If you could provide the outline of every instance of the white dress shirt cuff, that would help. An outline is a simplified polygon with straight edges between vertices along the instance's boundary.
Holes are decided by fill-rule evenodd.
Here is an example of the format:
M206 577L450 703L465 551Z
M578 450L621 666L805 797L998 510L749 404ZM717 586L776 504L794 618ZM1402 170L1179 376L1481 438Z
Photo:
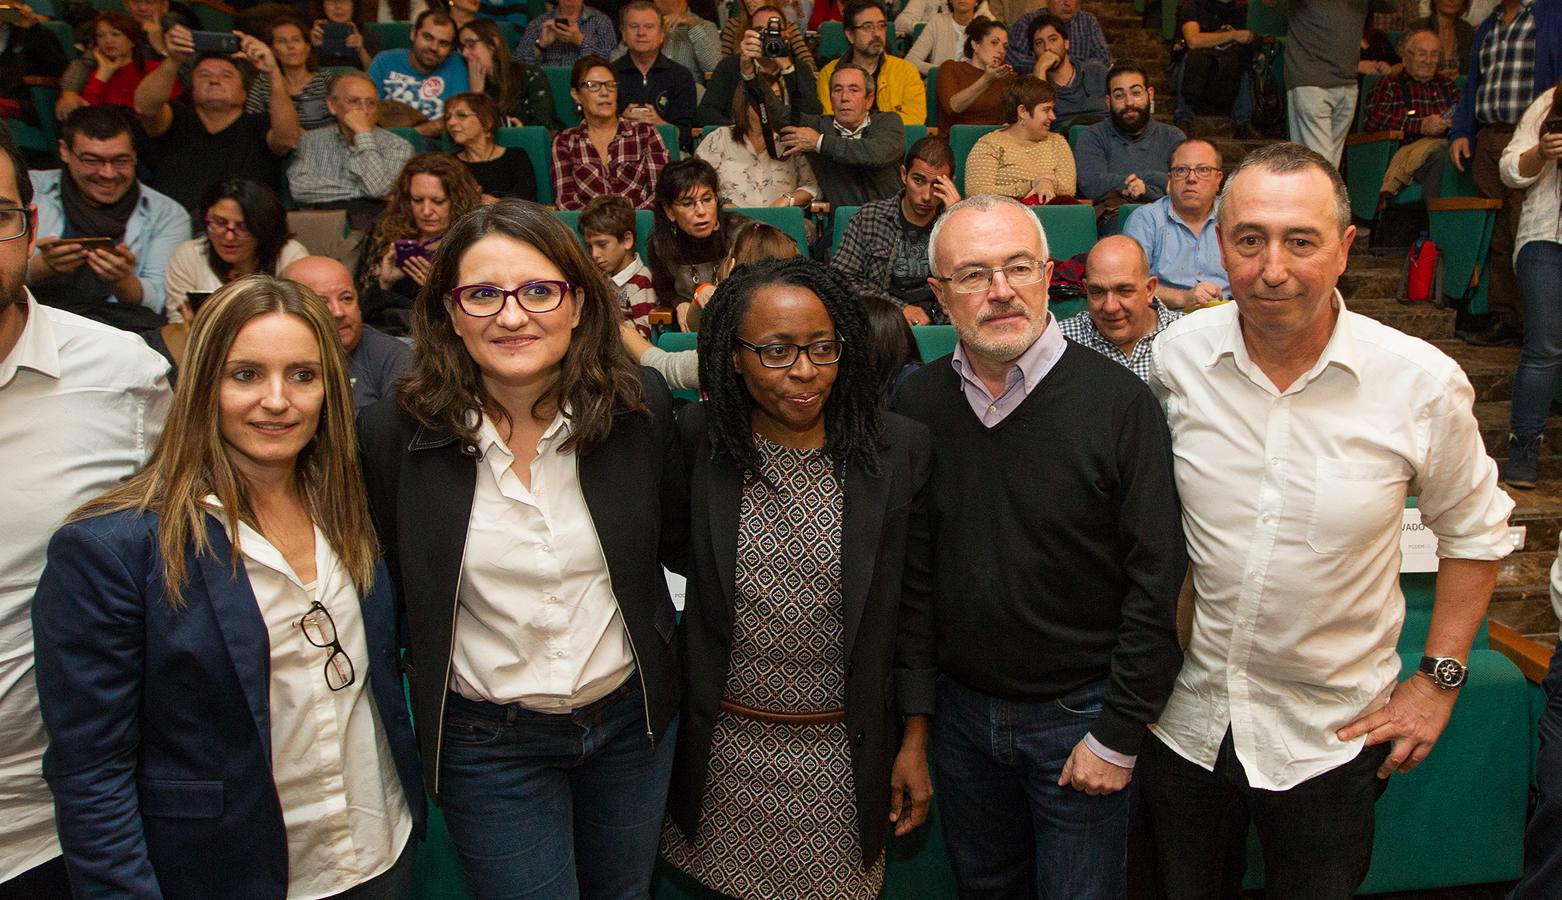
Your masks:
M1083 741L1087 749L1103 760L1111 764L1122 768L1133 769L1136 763L1137 756L1124 754L1110 749L1103 745L1091 734L1087 733Z

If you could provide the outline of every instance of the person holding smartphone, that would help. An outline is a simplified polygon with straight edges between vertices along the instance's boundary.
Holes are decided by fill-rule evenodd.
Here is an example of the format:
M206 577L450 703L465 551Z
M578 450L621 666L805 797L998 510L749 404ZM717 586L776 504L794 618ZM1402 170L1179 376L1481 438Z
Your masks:
M588 56L610 57L617 43L616 32L612 20L605 14L585 5L583 0L559 0L555 8L530 21L514 53L514 58L521 63L545 66L571 66L579 59Z
M315 0L315 13L309 37L310 44L316 51L318 64L322 67L353 67L367 70L376 54L383 50L383 44L376 32L365 29L355 0Z

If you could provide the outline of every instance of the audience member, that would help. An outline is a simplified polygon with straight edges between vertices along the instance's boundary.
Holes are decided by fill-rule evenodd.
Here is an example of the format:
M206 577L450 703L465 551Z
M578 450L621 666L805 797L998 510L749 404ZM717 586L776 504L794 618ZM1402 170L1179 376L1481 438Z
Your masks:
M636 221L635 209L628 199L616 194L603 194L594 198L582 209L578 223L579 231L598 270L612 281L617 290L621 318L647 339L652 335L648 314L657 304L651 271L636 251Z
M413 659L441 675L411 681L410 701L429 789L441 808L471 896L487 897L544 891L562 896L649 897L673 758L681 681L676 616L662 565L682 568L690 518L685 469L668 392L658 375L638 371L620 345L618 302L568 227L535 203L504 201L481 207L454 225L415 309L416 362L394 401L373 405L359 419L371 515L394 568Z
M585 4L583 0L556 0L555 7L529 22L514 52L514 59L525 64L548 66L572 66L585 57L608 57L617 43L615 28L610 17Z
M180 2L176 6L168 0L124 0L123 8L138 24L140 32L138 40L143 46L146 57L160 60L167 54L166 35L177 24L193 30L201 27L199 19L185 2Z
M532 160L522 147L503 147L496 142L496 131L500 124L498 106L485 94L469 92L457 95L447 102L447 132L452 143L458 147L455 157L463 162L479 186L484 202L508 198L518 198L535 202L537 198L536 175Z
M639 208L651 208L658 177L668 161L669 153L653 125L619 116L617 100L618 82L610 64L600 56L585 56L575 62L571 75L571 95L582 110L582 123L558 133L552 143L552 170L557 208L568 210L580 210L591 198L608 192L625 195Z
M333 116L327 108L327 97L331 90L332 74L322 70L313 62L315 54L308 41L306 27L302 21L290 15L274 18L268 28L268 42L286 83L297 114L301 130L306 131L335 124ZM250 88L245 107L247 113L265 113L270 106L270 79L255 79Z
M1106 115L1106 97L1107 65L1096 58L1077 62L1070 56L1066 27L1056 16L1042 15L1032 19L1026 34L1037 60L1031 74L1048 82L1056 93L1054 112L1057 118L1054 129L1065 136L1073 125L1093 125Z
M768 15L761 15L761 11L774 12L782 17L780 25L791 52L789 58L794 63L805 64L810 71L817 71L818 66L799 25L787 18L785 10L773 4L775 0L741 0L738 9L727 21L720 34L720 53L725 57L738 53L747 33L762 30L768 22Z
M1401 58L1387 34L1381 30L1374 27L1370 15L1365 22L1360 43L1360 60L1357 64L1356 70L1358 75L1386 75L1401 63Z
M1171 694L1139 756L1140 797L1153 825L1161 880L1168 897L1213 896L1242 881L1250 827L1256 823L1267 893L1277 897L1352 897L1370 870L1376 805L1392 774L1410 772L1425 758L1447 723L1503 556L1511 551L1507 522L1514 505L1500 489L1473 411L1475 395L1460 366L1429 344L1348 309L1337 287L1354 235L1346 186L1324 156L1284 142L1250 152L1226 182L1218 208L1221 246L1235 301L1183 318L1155 339L1150 381L1168 416L1194 590L1191 640ZM1396 640L1406 619L1399 566L1403 508L1413 489L1438 548L1437 594L1419 673L1401 682Z
M1287 29L1283 64L1285 76L1289 138L1314 150L1338 167L1345 142L1356 109L1358 90L1357 66L1361 58L1362 32L1355 25L1366 21L1368 0L1294 0L1287 5Z
M1453 164L1463 172L1474 154L1472 177L1481 195L1503 201L1493 228L1488 259L1490 320L1482 326L1473 321L1459 322L1459 337L1481 346L1518 343L1523 319L1518 281L1512 264L1525 193L1506 186L1501 177L1499 162L1528 104L1562 77L1562 3L1557 0L1503 0L1476 29L1467 79L1454 118L1448 151Z
M408 333L412 306L429 273L435 252L445 233L457 219L481 205L480 189L464 165L444 153L417 154L403 167L390 194L385 210L366 241L355 278L365 321L390 334L400 336Z
M797 115L800 124L782 128L778 142L785 156L805 154L824 194L824 199L837 206L858 205L894 195L900 188L898 168L904 148L904 128L897 114L890 112L870 112L874 101L874 85L866 70L854 64L837 65L830 82L835 115ZM766 85L759 84L772 121L782 121L783 107Z
M413 146L398 135L374 125L377 104L374 83L365 73L350 69L332 78L326 103L332 124L306 132L299 141L288 175L291 198L306 208L347 210L353 229L366 230L384 207L384 199L402 167L414 154Z
M701 336L702 383L711 398L679 416L696 507L684 617L686 692L661 855L715 893L738 897L876 898L883 888L886 842L923 824L932 792L926 761L927 719L932 714L936 664L929 615L927 483L932 462L925 428L882 411L879 373L870 365L867 315L846 283L817 261L794 259L746 266L723 285ZM778 724L779 710L791 711L792 724ZM857 516L879 524L860 531Z
M819 115L822 111L811 57L767 57L763 55L760 31L773 19L779 24L783 15L779 6L765 5L755 9L757 25L744 32L736 52L722 59L708 84L696 112L696 123L704 127L733 124L730 114L734 96L747 90L751 105L756 102L752 86L760 76L781 101L781 117L771 117L773 131L793 122L792 115Z
M921 34L916 36L904 58L914 66L924 78L930 70L953 60L969 58L970 54L965 48L968 42L967 28L977 16L991 16L984 1L978 6L977 0L948 0L948 8L938 10L928 17ZM912 35L911 28L897 32L902 35ZM900 27L897 15L896 28Z
M450 97L469 90L468 71L463 59L454 53L456 29L452 19L447 14L426 10L412 25L412 47L386 50L375 56L368 70L369 76L378 87L380 100L403 103L428 120L417 126L418 133L435 137L443 131L444 102Z
M281 277L295 281L312 291L325 303L335 323L337 334L346 353L354 409L361 409L383 398L393 396L398 382L412 366L412 351L406 343L365 324L351 273L338 260L320 256L308 256L292 262L281 273Z
M477 20L480 12L481 0L447 0L446 5L448 11L458 30L468 24Z
M1010 30L1009 61L1017 72L1033 72L1036 64L1035 51L1029 40L1031 22L1037 17L1044 15L1053 16L1064 24L1069 56L1077 65L1093 59L1106 67L1112 67L1113 58L1098 19L1091 13L1079 8L1079 0L1047 0L1044 6L1026 13L1014 21Z
M0 116L17 119L37 127L47 116L56 115L55 110L35 109L25 78L58 78L67 67L66 53L48 27L38 27L45 20L24 3L17 3L12 6L18 18L12 23L0 23Z
M1002 123L1004 112L1002 100L1006 88L1014 81L1015 73L1006 60L1008 33L1003 23L984 18L976 18L966 30L964 58L943 63L939 68L936 90L940 127L946 129L959 125L993 125Z
M1398 131L1403 133L1402 144L1391 159L1380 189L1380 197L1384 202L1413 181L1421 184L1426 199L1439 198L1447 154L1447 136L1459 97L1458 87L1448 74L1437 69L1440 51L1436 34L1428 29L1410 32L1402 41L1404 64L1400 70L1378 79L1367 99L1368 109L1365 127L1366 132Z
M494 101L503 120L500 125L546 127L551 133L561 129L546 73L540 67L519 62L512 58L499 24L487 19L477 19L462 26L458 33L461 53L467 64L470 90L484 94Z
M1214 206L1223 178L1222 157L1212 142L1192 137L1178 144L1168 159L1168 194L1135 210L1124 224L1123 233L1138 243L1148 257L1149 273L1157 279L1160 299L1173 308L1198 308L1223 301L1229 282L1221 256Z
M364 27L372 18L363 16L364 8L354 0L314 0L314 17L309 35L310 44L314 48L318 65L323 68L350 67L366 70L372 65L373 57L384 49L378 33ZM336 26L346 25L350 30L346 37L326 41L326 29L327 25Z
M164 320L166 270L172 253L191 234L190 216L176 201L136 181L136 156L129 120L115 108L84 107L71 114L62 125L59 151L62 169L34 172L32 179L38 213L36 232L37 251L27 266L27 280L38 302L123 328L144 333L157 329ZM101 241L97 246L80 241L84 239Z
M662 51L669 59L693 73L697 85L710 78L722 58L720 34L715 24L690 10L688 0L656 0L655 5L662 17L665 39Z
M1170 78L1176 94L1174 124L1188 136L1193 136L1193 118L1196 111L1221 116L1229 115L1234 124L1233 136L1239 139L1249 139L1257 136L1251 126L1252 95L1248 67L1257 35L1245 27L1247 6L1225 0L1182 0L1177 11L1178 42L1174 44Z
M56 800L61 844L74 888L83 895L208 897L246 893L271 896L408 895L426 806L402 679L395 594L366 508L345 361L327 311L316 297L294 283L257 275L223 290L195 322L162 445L139 474L76 510L53 538L33 608L40 706L51 738L42 767Z
M1526 827L1524 842L1524 870L1521 878L1511 891L1510 900L1547 900L1562 876L1562 839L1557 830L1562 823L1562 763L1562 690L1562 640L1552 651L1548 670L1541 683L1544 700L1544 707L1537 723L1538 745L1535 759L1531 799L1534 805ZM1551 609L1562 620L1562 565L1553 560L1549 571Z
M268 46L251 35L238 34L243 53L258 70L258 76L272 81L270 109L266 115L245 112L246 78L237 60L218 54L199 54L191 74L190 103L171 102L180 66L194 54L192 33L177 25L167 35L168 56L139 84L134 97L138 119L148 139L144 156L149 176L146 183L181 203L192 214L205 211L197 203L210 184L234 172L242 172L276 190L280 185L280 160L294 148L301 134L296 112L283 77Z
M620 18L627 52L612 63L611 68L618 83L618 107L620 116L626 119L651 125L670 124L677 126L684 149L692 149L692 130L697 99L694 77L690 71L667 58L662 52L665 36L661 15L651 0L631 0L621 9Z
M692 301L699 285L714 282L718 265L728 252L734 231L747 218L720 206L721 188L715 170L703 159L690 157L669 164L661 173L657 182L654 225L647 250L653 285L659 304L666 307L675 307Z
M1474 37L1474 26L1464 18L1471 5L1470 0L1431 0L1431 15L1412 26L1416 29L1426 29L1432 31L1438 39L1440 53L1437 67L1439 71L1454 75L1468 73Z
M1538 455L1551 403L1562 368L1562 320L1556 308L1558 286L1562 284L1562 234L1559 230L1558 200L1562 195L1562 180L1558 176L1558 159L1562 157L1562 130L1553 124L1562 113L1562 92L1556 86L1539 96L1528 108L1500 160L1504 184L1525 194L1513 262L1519 278L1525 317L1523 348L1514 378L1511 408L1511 435L1503 481L1511 488L1532 489L1538 480Z
M1054 92L1050 84L1032 75L1022 75L1004 90L1003 103L1006 125L981 137L972 148L965 161L965 187L968 194L997 194L1040 204L1073 198L1077 187L1074 157L1064 136L1052 131Z
M1151 119L1149 110L1154 100L1154 88L1148 87L1145 73L1133 64L1117 64L1108 73L1107 120L1088 126L1075 149L1080 194L1096 203L1098 222L1104 223L1104 234L1115 228L1118 208L1125 202L1149 202L1165 196L1167 187L1167 163L1175 146L1186 138L1179 129Z
M818 32L824 22L844 22L844 15L843 4L835 0L813 0L812 7L808 12L807 27L810 32ZM788 0L786 6L791 7L801 6L800 0ZM794 13L790 7L787 12L790 18Z
M72 893L56 827L55 799L41 773L48 741L40 714L34 664L34 637L29 619L50 536L70 511L132 475L146 462L161 435L170 400L166 361L134 336L37 303L23 284L33 246L32 185L20 150L0 130L0 465L6 473L6 501L0 504L0 589L0 644L0 685L0 772L0 895L31 900L70 900Z
M265 185L243 176L230 176L211 184L203 193L198 209L204 226L202 235L178 244L169 259L166 282L168 319L174 322L191 322L195 312L190 293L213 293L227 284L252 274L274 275L309 252L298 240L289 238L286 214L277 196Z
M899 306L906 321L914 325L947 324L949 320L930 288L928 247L931 233L939 215L962 199L952 180L954 157L948 142L940 137L927 137L916 142L908 151L899 173L903 186L897 195L864 204L852 217L830 264L861 293L886 296Z
M712 166L722 187L721 202L725 205L741 207L796 206L806 209L820 193L817 179L803 154L784 157L771 156L770 147L776 143L773 133L768 140L759 113L759 107L750 100L746 90L733 94L732 125L706 129L696 154Z
M122 13L107 11L94 16L89 26L92 37L88 54L72 60L61 77L62 89L54 111L61 121L83 105L110 105L133 110L136 89L146 75L158 66L160 60L149 57L141 40L141 29L137 22ZM182 93L182 85L175 84L171 97L178 99Z
M899 6L899 10L893 21L896 33L900 36L908 36L913 34L918 24L928 25L935 16L948 15L953 11L947 0L908 0ZM985 17L991 19L996 19L988 0L982 0L973 7L973 17Z
M1027 13L1039 9L1045 8L1045 0L986 0L993 14L992 17L997 21L1008 23L1016 22Z
M927 110L925 84L918 70L904 59L886 53L887 20L878 0L848 0L844 20L849 47L843 56L826 64L818 75L818 91L824 115L832 115L832 90L831 75L839 65L852 64L862 68L874 81L875 110L895 113L905 125L925 124Z
M1144 249L1130 237L1115 234L1099 240L1086 257L1085 284L1087 309L1060 322L1059 327L1064 336L1126 367L1143 381L1148 379L1153 340L1163 330L1182 315L1180 311L1168 309L1157 295L1157 278L1152 274Z
M910 326L898 306L887 298L871 294L860 296L868 321L870 342L867 351L872 368L878 377L878 396L886 407L892 404L900 387L907 377L922 367L925 363Z
M932 744L945 838L958 890L965 896L1115 898L1125 896L1127 834L1136 754L1173 685L1180 660L1175 605L1187 566L1166 420L1147 388L1125 368L1064 339L1048 307L1049 250L1041 222L1009 197L974 196L944 212L930 246L935 293L960 336L953 355L931 362L906 380L894 408L927 426L934 437L930 506L938 685Z

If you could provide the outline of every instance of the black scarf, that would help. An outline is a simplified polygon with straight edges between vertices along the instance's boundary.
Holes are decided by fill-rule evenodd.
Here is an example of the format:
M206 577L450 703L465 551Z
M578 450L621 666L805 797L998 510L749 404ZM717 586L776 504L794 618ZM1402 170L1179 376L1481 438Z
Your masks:
M109 237L120 243L123 239L128 220L134 211L140 196L139 181L132 180L130 188L118 201L105 205L96 204L81 192L68 172L62 172L60 181L63 211L72 236L83 237Z

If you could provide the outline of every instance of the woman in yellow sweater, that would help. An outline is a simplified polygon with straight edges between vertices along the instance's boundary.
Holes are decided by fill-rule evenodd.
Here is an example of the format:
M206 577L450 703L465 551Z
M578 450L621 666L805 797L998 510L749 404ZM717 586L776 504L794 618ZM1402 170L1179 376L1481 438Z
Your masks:
M1072 197L1076 189L1076 170L1072 153L1064 137L1051 131L1054 114L1055 90L1047 82L1032 75L1026 75L1015 79L1005 90L1002 101L1006 125L983 136L973 147L966 160L965 195L996 194L1018 198L1025 202L1044 204L1060 197Z

